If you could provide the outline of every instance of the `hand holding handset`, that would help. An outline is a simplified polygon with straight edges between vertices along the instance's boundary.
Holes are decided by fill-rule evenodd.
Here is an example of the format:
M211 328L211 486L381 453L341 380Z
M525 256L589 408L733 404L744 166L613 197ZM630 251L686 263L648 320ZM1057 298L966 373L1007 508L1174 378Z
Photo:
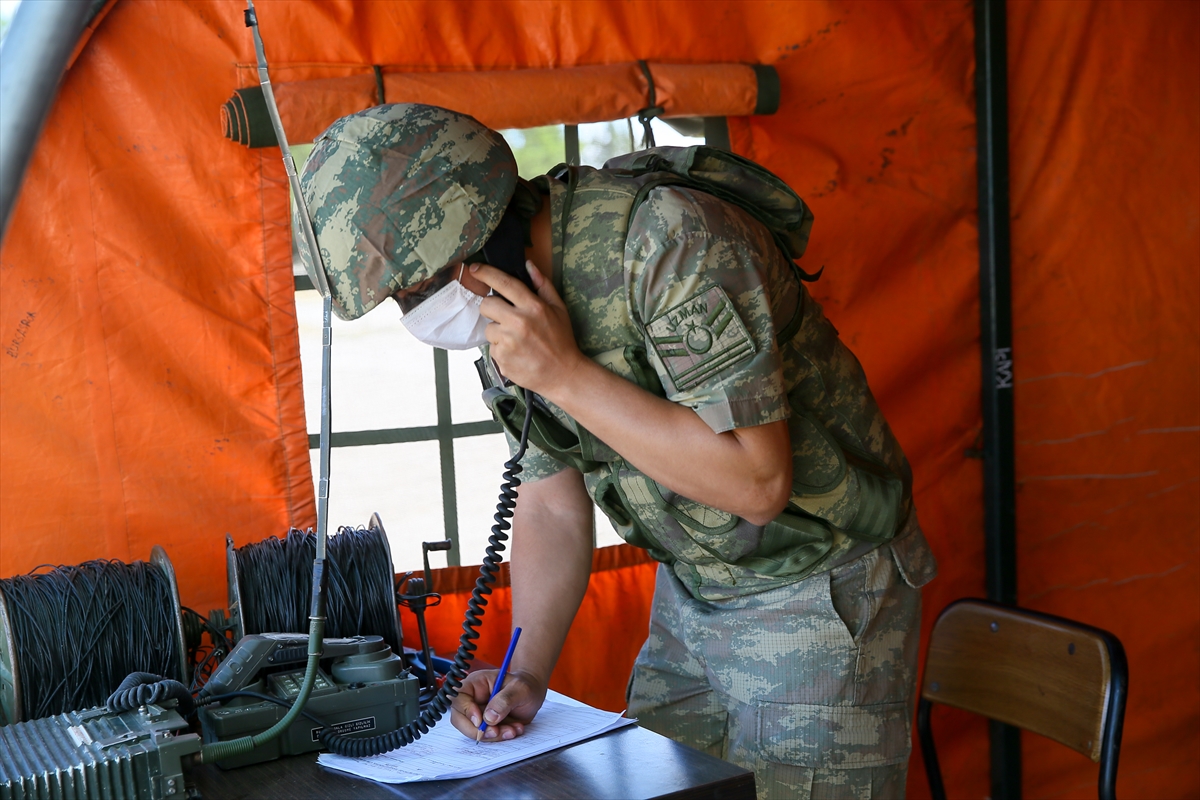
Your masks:
M530 261L523 271L530 282L518 284L509 273L487 264L473 264L470 269L473 277L493 290L497 296L484 297L480 307L481 315L494 323L486 327L485 336L490 345L490 357L507 381L529 390L551 402L570 396L570 381L579 373L578 368L589 359L579 350L568 310L552 281Z

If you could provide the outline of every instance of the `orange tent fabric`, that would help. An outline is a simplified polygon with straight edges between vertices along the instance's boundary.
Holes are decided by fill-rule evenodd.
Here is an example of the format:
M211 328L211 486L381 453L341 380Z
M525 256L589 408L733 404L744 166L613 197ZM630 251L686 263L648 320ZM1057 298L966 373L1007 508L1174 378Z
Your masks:
M65 78L35 154L0 257L0 315L9 345L1 370L0 572L7 575L43 563L73 563L94 557L145 558L155 542L164 544L176 566L186 603L223 605L216 550L223 530L244 541L280 532L291 522L311 521L314 511L301 392L282 166L266 166L259 152L230 159L229 145L206 133L233 77L235 51L222 45L197 8L118 3L111 8ZM224 81L211 80L223 60ZM188 49L204 53L191 61Z
M315 521L292 294L285 180L276 150L250 151L221 137L217 111L234 89L255 84L252 44L236 0L117 2L95 28L64 80L0 255L0 575L95 557L145 558L154 542L164 544L175 563L185 603L201 610L225 605L223 536L230 531L239 545ZM1018 499L1021 603L1109 628L1126 642L1133 674L1119 792L1144 797L1196 795L1197 694L1198 359L1197 217L1198 6L1184 3L1014 2L1009 3ZM973 453L980 430L973 36L970 5L939 3L521 2L264 2L257 5L276 81L342 78L380 63L419 71L524 69L654 62L773 64L781 75L782 103L776 116L730 118L732 147L779 173L812 204L817 222L804 266L827 268L814 293L864 364L877 396L913 463L917 505L943 572L925 591L925 626L950 599L983 593L981 473ZM616 556L598 572L557 677L560 687L603 705L619 703L629 663L588 671L589 643L617 635L627 659L642 638L651 565ZM987 795L986 735L980 721L947 712L934 718L948 785L958 797ZM1095 765L1028 737L1026 793L1032 797L1094 794ZM491 607L480 657L498 662L505 601L502 590ZM458 613L449 597L435 625L438 642L457 639ZM909 792L927 796L916 758Z
M1139 797L1193 797L1200 794L1197 754L1200 735L1200 601L1200 278L1200 6L1194 3L1015 3L1009 3L1011 169L1019 598L1022 605L1102 626L1120 637L1129 655L1130 686L1118 792ZM1083 796L1094 790L1094 766L1025 737L1025 780L1033 797Z

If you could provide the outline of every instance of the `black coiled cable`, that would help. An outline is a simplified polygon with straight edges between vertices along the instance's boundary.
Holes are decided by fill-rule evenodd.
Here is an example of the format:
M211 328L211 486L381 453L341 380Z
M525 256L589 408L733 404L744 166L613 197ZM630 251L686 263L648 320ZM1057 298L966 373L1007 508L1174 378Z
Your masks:
M180 713L186 716L191 714L197 706L189 689L178 681L166 679L159 675L143 672L135 672L128 675L114 692L108 698L106 705L109 710L119 712L128 711L144 705L159 704L171 699L177 700Z
M8 606L12 628L10 632L22 689L21 706L26 720L102 705L121 679L131 672L153 672L182 682L177 610L169 578L160 566L140 560L129 564L113 560L96 560L73 566L60 566L45 574L36 572L0 580L0 589Z
M469 601L459 645L451 668L447 673L441 689L413 722L389 733L366 738L350 738L339 734L332 728L325 728L320 737L322 744L330 751L339 755L358 758L372 756L397 749L412 743L428 732L445 713L458 693L476 649L477 630L494 583L514 512L522 468L520 461L526 451L533 407L532 392L523 389L526 410L518 450L505 464L504 478L485 557Z
M381 530L343 526L329 540L326 564L326 637L341 638L359 635L379 635L396 652L400 651L395 605L393 599L393 572ZM304 633L308 631L312 577L312 566L316 551L316 535L291 528L285 538L272 537L237 549L235 553L242 602L240 611L245 634L272 632Z

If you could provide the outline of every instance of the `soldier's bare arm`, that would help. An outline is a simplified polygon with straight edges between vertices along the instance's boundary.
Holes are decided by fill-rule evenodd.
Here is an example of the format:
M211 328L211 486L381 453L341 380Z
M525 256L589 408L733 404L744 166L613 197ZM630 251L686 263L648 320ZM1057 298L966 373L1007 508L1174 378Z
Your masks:
M592 555L592 508L580 472L570 469L520 487L514 520L511 568L514 624L523 628L503 690L488 704L496 670L479 671L468 676L461 694L455 699L451 719L456 728L473 739L482 713L490 724L485 734L486 741L498 741L520 735L544 701L549 679L588 584Z
M577 347L565 306L551 283L535 273L536 296L508 275L486 265L474 265L474 275L513 303L494 297L484 298L482 313L497 323L486 329L492 356L508 378L553 402L645 474L683 496L742 517L756 524L765 524L781 512L790 496L792 477L792 452L786 420L716 433L690 408L657 397L588 359Z

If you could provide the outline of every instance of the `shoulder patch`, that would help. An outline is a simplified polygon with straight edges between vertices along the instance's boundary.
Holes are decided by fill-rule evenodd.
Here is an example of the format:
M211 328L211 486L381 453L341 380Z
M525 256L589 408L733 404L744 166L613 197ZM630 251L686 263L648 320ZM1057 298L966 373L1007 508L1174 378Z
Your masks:
M710 284L694 295L651 320L647 328L652 343L677 390L690 389L722 370L752 356L755 351L754 341L722 287Z

